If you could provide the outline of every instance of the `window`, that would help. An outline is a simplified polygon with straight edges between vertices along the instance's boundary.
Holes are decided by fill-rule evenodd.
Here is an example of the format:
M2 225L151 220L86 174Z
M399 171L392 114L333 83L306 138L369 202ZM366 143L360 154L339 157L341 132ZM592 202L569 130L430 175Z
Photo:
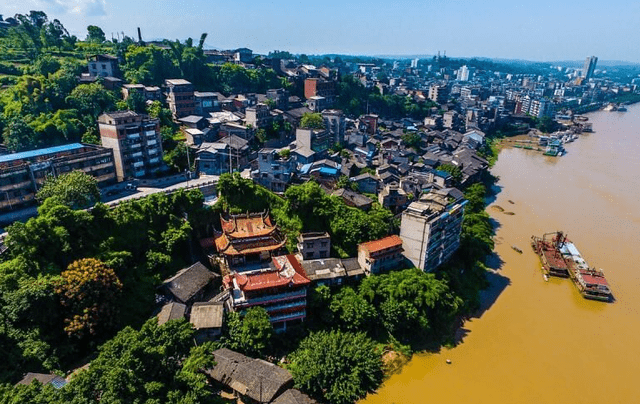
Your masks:
M102 69L105 70L107 69L106 64L102 64Z
M329 242L323 241L321 243L321 247L327 247L328 243Z
M313 248L314 246L315 245L311 242L312 243L308 243L310 242L306 243L306 248Z

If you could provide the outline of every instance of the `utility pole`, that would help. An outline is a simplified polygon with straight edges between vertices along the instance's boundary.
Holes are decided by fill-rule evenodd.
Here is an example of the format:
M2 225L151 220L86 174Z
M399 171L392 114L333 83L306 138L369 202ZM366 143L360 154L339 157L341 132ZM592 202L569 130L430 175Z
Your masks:
M190 150L189 146L185 143L187 159L188 166L187 167L187 186L189 185L189 181L191 177L191 169L190 158L189 154Z

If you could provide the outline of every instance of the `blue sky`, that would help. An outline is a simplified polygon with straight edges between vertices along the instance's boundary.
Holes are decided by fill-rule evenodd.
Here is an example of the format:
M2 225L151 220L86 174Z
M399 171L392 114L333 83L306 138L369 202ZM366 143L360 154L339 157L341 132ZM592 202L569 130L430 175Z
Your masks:
M582 60L589 55L596 55L602 60L622 60L640 63L640 0L582 1L543 0L524 2L512 1L432 0L414 1L344 0L306 1L284 0L277 1L163 0L4 0L0 12L6 17L34 9L45 11L50 19L57 18L74 34L83 39L86 35L86 26L91 24L101 26L109 38L112 32L122 32L135 38L138 25L145 39L199 37L204 31L209 34L206 44L220 48L248 47L261 54L275 49L308 54L332 53L378 55L434 54L446 50L448 56L477 56L548 61L555 60Z

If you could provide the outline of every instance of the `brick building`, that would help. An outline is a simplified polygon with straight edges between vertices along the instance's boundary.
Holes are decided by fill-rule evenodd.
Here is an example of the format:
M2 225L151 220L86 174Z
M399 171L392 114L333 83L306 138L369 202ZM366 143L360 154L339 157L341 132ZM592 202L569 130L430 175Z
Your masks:
M116 172L119 182L131 177L138 178L163 169L162 159L163 151L158 119L139 114L133 111L118 111L102 114L98 119L98 123L102 145L113 150Z

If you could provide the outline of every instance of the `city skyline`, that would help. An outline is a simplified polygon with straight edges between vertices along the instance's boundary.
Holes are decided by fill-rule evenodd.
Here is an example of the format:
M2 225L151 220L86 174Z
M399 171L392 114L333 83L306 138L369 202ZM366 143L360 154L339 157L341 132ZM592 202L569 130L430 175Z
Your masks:
M120 33L137 38L136 28L141 27L143 40L196 38L203 32L208 33L207 46L223 49L247 47L260 54L275 50L283 50L298 54L402 55L433 55L440 51L451 57L479 57L541 61L583 60L588 55L598 55L600 61L613 60L640 63L640 48L628 44L640 42L640 32L635 27L640 16L640 3L625 0L609 2L605 8L594 1L582 1L579 6L542 0L531 7L501 0L482 5L467 1L451 2L437 1L428 3L401 1L392 4L380 1L329 1L312 7L290 0L273 3L247 1L240 7L232 3L211 3L200 0L171 1L160 3L144 0L133 3L120 0L27 0L2 6L0 12L5 18L32 10L42 10L52 19L59 19L72 34L84 40L87 25L97 25L103 29L108 39Z

